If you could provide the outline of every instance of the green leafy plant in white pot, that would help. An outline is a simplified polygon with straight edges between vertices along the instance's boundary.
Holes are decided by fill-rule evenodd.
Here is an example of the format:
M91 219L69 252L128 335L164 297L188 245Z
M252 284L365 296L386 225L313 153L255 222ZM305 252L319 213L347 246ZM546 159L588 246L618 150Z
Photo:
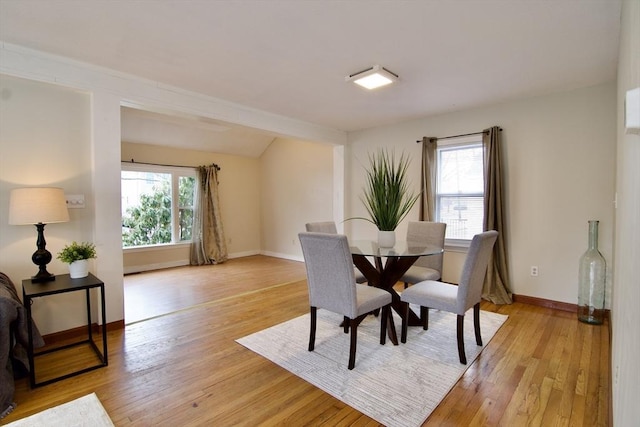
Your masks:
M367 182L361 200L371 218L352 218L366 220L376 225L379 231L378 240L381 247L392 247L395 243L395 230L399 224L406 216L419 198L419 194L410 191L407 175L407 171L410 161L403 153L397 160L395 154L381 148L377 153L369 154L369 167L366 172Z
M78 243L74 241L71 244L67 245L57 254L57 258L63 262L69 264L69 271L71 279L87 277L89 268L88 260L97 257L96 249L94 244L86 242Z

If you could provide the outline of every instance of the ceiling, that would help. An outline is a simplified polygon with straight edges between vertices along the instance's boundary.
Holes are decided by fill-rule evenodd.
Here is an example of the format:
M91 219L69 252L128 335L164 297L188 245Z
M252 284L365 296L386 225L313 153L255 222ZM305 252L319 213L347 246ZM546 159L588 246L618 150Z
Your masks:
M417 118L599 84L616 79L621 0L498 0L460 1L443 0L405 1L359 0L345 1L219 0L106 1L100 0L0 0L0 40L117 70L264 111L339 130L353 131ZM249 148L254 143L264 148L274 136L218 122L160 116L124 109L123 133L130 132L132 142L149 142L154 139L153 122L164 122L163 127L191 129L194 148L205 146L196 142L196 135L216 139L224 148L225 138L243 138ZM398 83L371 92L345 81L345 76L376 64L384 66L400 76Z

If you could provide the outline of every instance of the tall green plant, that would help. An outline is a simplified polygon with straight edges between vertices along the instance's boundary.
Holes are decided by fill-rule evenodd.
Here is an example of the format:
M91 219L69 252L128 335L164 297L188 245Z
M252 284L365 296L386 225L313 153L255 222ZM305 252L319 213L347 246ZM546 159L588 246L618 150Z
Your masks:
M418 199L419 194L415 194L409 190L407 179L407 171L410 161L403 153L397 161L394 153L383 149L369 156L369 168L367 172L367 183L361 199L371 219L361 218L373 223L382 231L393 231L405 217Z

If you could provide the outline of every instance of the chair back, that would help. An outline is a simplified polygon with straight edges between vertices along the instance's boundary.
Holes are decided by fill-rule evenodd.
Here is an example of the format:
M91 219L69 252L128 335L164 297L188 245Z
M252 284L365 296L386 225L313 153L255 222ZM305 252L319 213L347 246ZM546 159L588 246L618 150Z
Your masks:
M446 223L423 221L412 221L408 223L407 234L407 243L426 244L444 248L446 227ZM443 262L443 253L437 255L425 256L418 259L413 265L417 266L429 268L439 271L442 274Z
M301 244L306 267L310 306L326 309L350 318L357 317L356 283L351 255L346 235L319 233L306 233L299 233L299 239Z
M325 222L319 222L307 223L305 226L307 232L326 233L331 234L337 234L337 228L335 222L331 221L327 221Z
M482 290L485 276L494 245L498 235L498 231L492 230L475 235L471 242L463 268L458 286L457 306L458 314L463 314L481 300Z

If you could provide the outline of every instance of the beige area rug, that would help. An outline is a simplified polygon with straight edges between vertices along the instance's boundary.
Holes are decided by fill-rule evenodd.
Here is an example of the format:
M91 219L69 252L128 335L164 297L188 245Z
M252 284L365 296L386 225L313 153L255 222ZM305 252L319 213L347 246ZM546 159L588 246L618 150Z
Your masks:
M370 315L358 328L358 339L355 368L351 372L347 369L349 338L339 326L342 317L325 310L318 310L318 319L315 350L308 352L309 318L307 314L237 340L240 344L270 360L387 427L402 426L420 426L443 399L484 348L476 345L473 326L473 313L472 308L465 316L465 342L468 365L459 364L456 337L456 315L431 309L429 315L429 330L425 331L420 327L410 327L406 344L395 346L387 340L385 347L379 344L379 319ZM506 320L507 316L481 310L481 329L484 346L488 344L497 331ZM401 319L394 315L399 336Z
M113 427L114 425L108 415L95 393L91 394L46 410L33 415L13 422L7 425L7 427Z

